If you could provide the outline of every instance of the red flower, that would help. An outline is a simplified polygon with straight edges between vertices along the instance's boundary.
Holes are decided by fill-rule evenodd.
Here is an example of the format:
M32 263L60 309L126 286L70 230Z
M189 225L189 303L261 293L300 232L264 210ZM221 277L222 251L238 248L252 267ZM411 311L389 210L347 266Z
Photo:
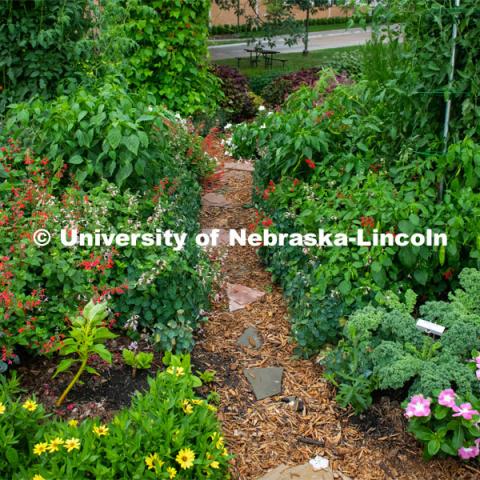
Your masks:
M453 278L454 270L451 268L449 269L443 273L443 278L447 281L451 280L452 276Z
M374 228L375 224L375 221L373 217L366 217L362 216L361 219L361 226L364 227Z
M307 158L306 160L305 158L305 161L309 168L313 169L317 168L316 167L315 163L312 160Z
M268 218L267 218L262 221L262 225L265 227L268 227L272 225L273 223L272 219Z

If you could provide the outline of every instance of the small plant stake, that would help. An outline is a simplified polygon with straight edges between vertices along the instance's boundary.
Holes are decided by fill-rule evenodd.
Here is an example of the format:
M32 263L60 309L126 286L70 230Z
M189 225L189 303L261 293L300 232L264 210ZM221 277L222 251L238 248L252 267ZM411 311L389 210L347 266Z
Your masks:
M422 319L418 319L416 325L417 328L429 334L434 334L432 335L440 336L444 333L445 329L445 327Z

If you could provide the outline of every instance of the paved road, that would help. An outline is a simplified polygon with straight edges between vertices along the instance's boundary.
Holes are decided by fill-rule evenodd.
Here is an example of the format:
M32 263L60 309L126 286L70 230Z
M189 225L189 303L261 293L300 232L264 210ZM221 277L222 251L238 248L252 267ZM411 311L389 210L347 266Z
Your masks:
M366 31L360 28L353 28L349 30L344 29L310 33L309 38L309 51L352 46L365 44L371 37L371 29ZM212 60L216 60L240 57L248 57L249 53L245 52L245 48L249 48L247 42L240 43L211 46L209 48ZM276 37L276 45L274 49L282 53L294 53L303 51L303 44L300 40L297 44L291 46L286 45L283 37Z

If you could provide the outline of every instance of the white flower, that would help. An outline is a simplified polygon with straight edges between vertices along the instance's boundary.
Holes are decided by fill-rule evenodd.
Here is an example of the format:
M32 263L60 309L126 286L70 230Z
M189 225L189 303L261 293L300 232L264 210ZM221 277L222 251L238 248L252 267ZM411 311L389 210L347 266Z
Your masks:
M153 111L153 107L151 105L149 106L148 107L148 111L151 111L149 112Z
M231 128L232 126L232 124L231 123L227 123L224 127L224 130L227 130Z
M260 129L265 129L266 127L265 123L264 125L263 123L260 127Z
M259 109L257 110L261 112L266 110L265 106L261 105L257 108Z
M268 117L269 116L273 114L273 113L274 112L270 111L268 112L267 113Z

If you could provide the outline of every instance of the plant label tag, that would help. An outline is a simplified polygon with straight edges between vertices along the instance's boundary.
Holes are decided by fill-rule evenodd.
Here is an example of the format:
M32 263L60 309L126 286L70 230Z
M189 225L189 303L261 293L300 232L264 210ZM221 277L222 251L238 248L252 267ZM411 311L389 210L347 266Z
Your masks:
M435 335L440 336L444 333L445 329L445 327L422 319L418 319L416 325L418 329L430 334L434 334Z

